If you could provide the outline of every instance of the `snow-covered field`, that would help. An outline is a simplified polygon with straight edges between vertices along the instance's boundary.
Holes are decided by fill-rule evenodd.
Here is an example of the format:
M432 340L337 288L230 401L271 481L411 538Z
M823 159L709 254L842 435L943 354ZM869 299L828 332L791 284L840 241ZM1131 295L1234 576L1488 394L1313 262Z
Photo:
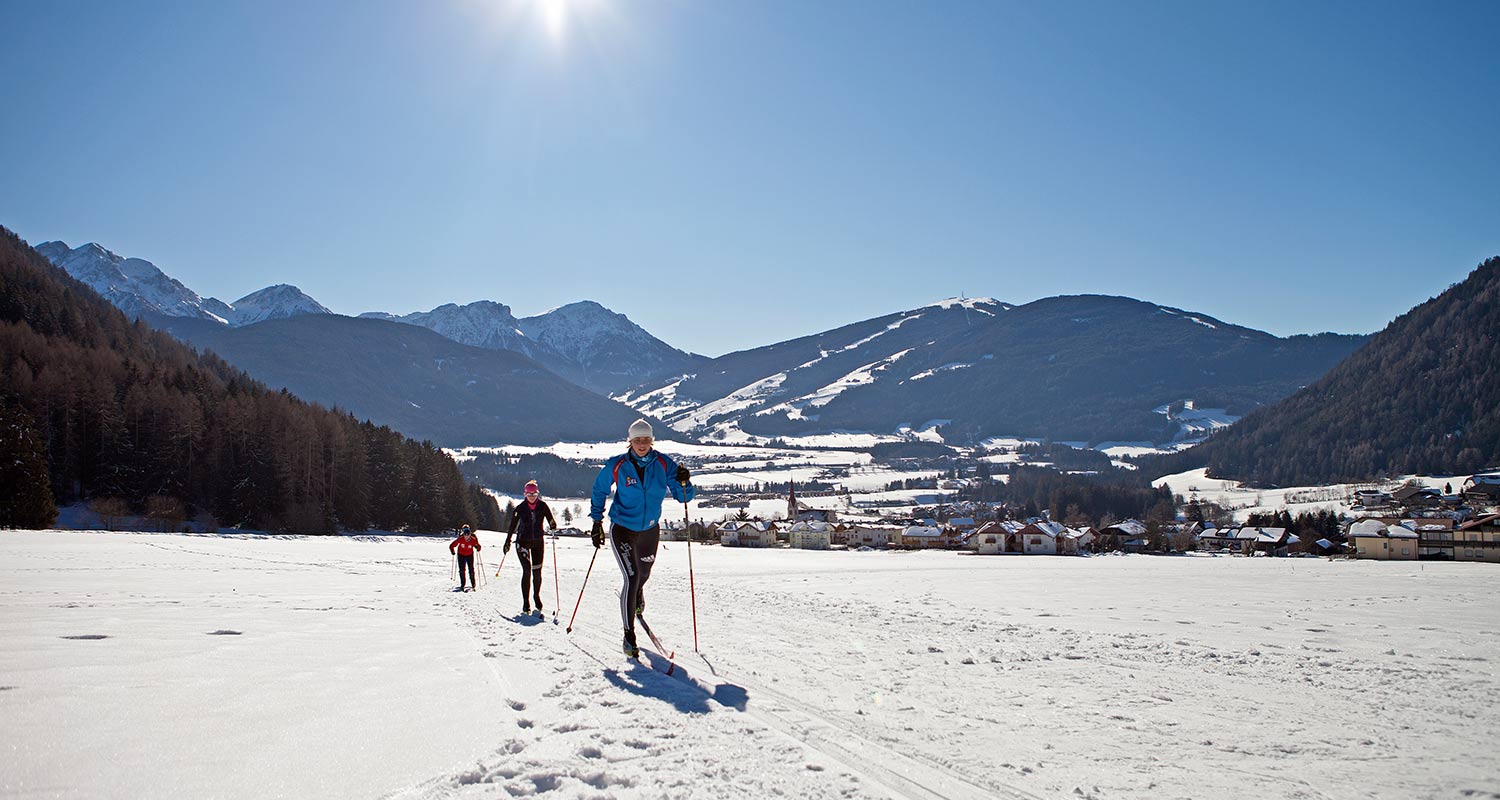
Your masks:
M1236 521L1243 522L1252 514L1284 510L1293 515L1326 510L1349 515L1357 515L1365 511L1351 505L1356 489L1378 489L1390 491L1409 481L1437 489L1461 487L1470 476L1421 476L1409 475L1374 483L1345 484L1267 489L1249 487L1235 481L1207 478L1205 467L1159 478L1153 482L1154 486L1167 486L1175 494L1183 496L1185 500L1200 499L1214 502L1232 511Z
M0 533L0 716L6 736L0 791L10 797L803 797L1388 798L1500 796L1500 764L1488 752L1500 736L1495 665L1500 659L1500 606L1491 565L1191 557L983 557L951 553L868 553L694 548L700 640L707 659L693 655L685 545L664 544L648 593L649 615L682 664L670 677L619 656L615 565L596 563L573 635L548 622L518 620L514 560L481 593L454 594L444 540L415 538L301 538L65 532ZM593 550L583 540L560 541L564 626ZM500 556L490 533L489 571ZM550 564L544 598L553 605Z

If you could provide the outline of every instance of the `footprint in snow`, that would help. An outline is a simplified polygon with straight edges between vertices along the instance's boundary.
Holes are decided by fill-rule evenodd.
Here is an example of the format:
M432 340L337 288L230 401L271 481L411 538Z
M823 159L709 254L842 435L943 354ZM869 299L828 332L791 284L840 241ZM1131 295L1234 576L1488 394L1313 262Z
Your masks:
M228 636L230 635L235 636L242 635L241 631L225 629L220 629L208 632L207 635L220 636Z
M87 641L100 640L110 638L110 636L101 634L82 634L80 635L66 635L59 637L61 638L71 640L83 640Z

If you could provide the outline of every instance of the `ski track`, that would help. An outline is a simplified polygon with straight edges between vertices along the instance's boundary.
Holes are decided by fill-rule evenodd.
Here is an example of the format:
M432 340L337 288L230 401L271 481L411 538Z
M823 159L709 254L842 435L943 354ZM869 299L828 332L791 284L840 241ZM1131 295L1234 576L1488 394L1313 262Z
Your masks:
M389 796L393 798L453 798L493 796L497 790L508 796L551 795L585 797L873 797L858 775L847 771L828 774L823 791L808 794L807 772L823 772L825 759L794 739L772 744L780 771L767 772L763 758L737 762L728 756L766 735L757 719L713 700L716 686L691 678L691 667L685 665L672 676L622 656L617 639L601 631L576 628L570 635L549 620L520 619L494 591L465 594L444 592L444 602L455 607L475 645L489 659L502 696L495 707L513 717L519 733L480 762ZM546 674L530 692L519 690L508 674ZM550 729L537 730L538 720L550 720ZM680 717L685 714L693 717L690 729Z

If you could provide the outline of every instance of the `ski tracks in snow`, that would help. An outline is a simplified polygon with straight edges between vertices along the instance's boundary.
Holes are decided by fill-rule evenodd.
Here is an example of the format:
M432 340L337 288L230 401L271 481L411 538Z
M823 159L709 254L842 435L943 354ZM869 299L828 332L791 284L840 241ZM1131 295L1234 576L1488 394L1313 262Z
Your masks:
M933 800L1034 796L997 782L976 780L951 766L933 764L877 742L793 696L715 669L708 659L681 652L673 675L665 675L665 658L643 649L658 669L624 658L611 634L579 627L570 635L549 622L506 615L498 609L511 603L492 591L445 596L494 670L499 697L480 700L486 712L512 716L517 732L479 762L395 794L392 798L449 798L492 795L574 797L767 797L848 798L885 797Z
M518 619L499 610L514 603L507 593L445 594L494 670L498 697L477 697L482 713L505 714L514 720L517 732L479 762L399 792L391 798L453 798L485 796L612 797L867 797L873 795L856 774L829 771L822 759L799 744L776 736L752 717L714 700L717 688L684 674L670 676L624 658L610 634L578 628L570 635L549 622Z

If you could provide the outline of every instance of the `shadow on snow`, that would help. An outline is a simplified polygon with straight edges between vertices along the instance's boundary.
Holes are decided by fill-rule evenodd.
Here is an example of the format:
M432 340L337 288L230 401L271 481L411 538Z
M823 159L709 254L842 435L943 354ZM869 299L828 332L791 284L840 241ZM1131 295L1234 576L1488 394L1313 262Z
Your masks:
M678 662L669 676L664 673L668 666L668 660L653 652L643 650L642 655L650 660L655 668L637 663L624 670L609 668L604 671L604 677L617 687L637 695L657 699L669 703L679 712L696 714L707 713L711 710L710 701L724 707L745 711L750 696L744 687L725 682L709 683L694 677Z

